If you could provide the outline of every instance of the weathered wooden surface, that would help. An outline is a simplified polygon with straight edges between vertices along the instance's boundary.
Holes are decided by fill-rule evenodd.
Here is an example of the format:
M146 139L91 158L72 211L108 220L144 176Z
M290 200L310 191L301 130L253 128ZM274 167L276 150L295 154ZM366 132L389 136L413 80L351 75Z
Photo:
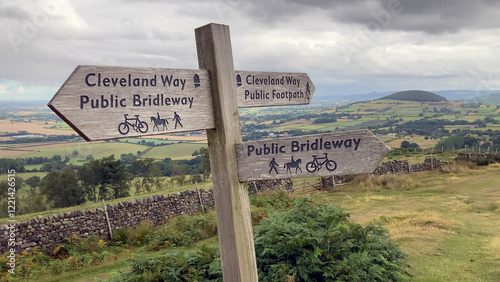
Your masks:
M236 71L236 81L238 97L238 103L240 108L248 107L269 106L279 106L292 105L309 104L316 88L306 73L289 73L245 71Z
M277 179L303 177L371 173L389 152L390 148L368 130L303 136L259 141L254 141L238 144L236 148L237 156L239 179L243 181L269 179Z
M55 112L86 140L101 140L158 134L214 128L213 110L209 76L207 70L196 70L124 67L96 66L78 66L48 104L51 109Z
M207 69L210 73L213 97L213 102L215 114L215 129L207 130L208 143L214 190L214 195L217 217L219 238L221 253L223 276L224 281L258 281L249 202L247 190L238 180L235 150L235 145L242 140L236 93L236 85L234 81L234 67L228 26L214 24L210 24L199 28L195 30L199 64L201 69Z

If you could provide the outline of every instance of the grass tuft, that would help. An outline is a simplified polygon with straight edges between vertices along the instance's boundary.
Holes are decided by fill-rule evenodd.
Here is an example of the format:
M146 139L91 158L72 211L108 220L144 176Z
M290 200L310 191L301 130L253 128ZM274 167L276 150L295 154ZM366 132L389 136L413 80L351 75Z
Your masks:
M412 179L409 175L391 174L381 175L367 174L358 175L350 182L357 187L359 191L380 191L381 189L398 190L410 190L418 186Z
M403 212L393 216L383 216L379 219L386 224L385 227L390 231L391 237L395 239L402 238L410 238L416 235L419 231L436 230L452 230L452 223L439 213L434 211L428 211L418 212Z
M500 235L498 235L492 239L490 243L490 249L495 253L500 253Z
M134 227L125 227L117 230L113 232L113 241L120 242L128 244L140 244L148 234L152 233L155 229L154 224L150 221L143 221L138 225Z
M466 161L456 161L449 164L446 164L441 167L441 172L446 173L462 173L477 169L478 166L475 163Z

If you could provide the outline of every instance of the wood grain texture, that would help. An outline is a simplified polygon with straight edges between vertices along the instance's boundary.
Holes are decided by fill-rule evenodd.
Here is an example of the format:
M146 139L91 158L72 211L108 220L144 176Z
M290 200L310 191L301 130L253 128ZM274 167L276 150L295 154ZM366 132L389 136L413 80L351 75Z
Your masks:
M239 108L250 107L273 106L283 106L292 105L309 104L316 88L306 73L290 73L268 72L246 71L236 71L236 80Z
M196 70L98 66L78 66L48 104L55 112L86 140L101 140L206 129L214 127L213 110L209 76L207 70ZM138 120L144 122L139 128L140 123L133 120L138 114ZM195 74L199 79L199 85L195 79ZM125 114L130 120L126 122ZM159 117L158 122L153 121Z
M245 142L237 145L237 157L239 177L240 181L271 179L277 179L318 176L343 175L366 173L371 173L389 152L390 148L368 130L303 136L260 141Z
M215 118L215 129L207 130L208 142L212 175L214 188L214 197L217 216L219 240L220 244L223 275L224 281L258 281L249 201L247 189L239 182L236 161L235 144L240 143L242 139L237 101L234 69L229 31L229 26L210 24L195 30L199 64L200 69L206 69L210 72Z

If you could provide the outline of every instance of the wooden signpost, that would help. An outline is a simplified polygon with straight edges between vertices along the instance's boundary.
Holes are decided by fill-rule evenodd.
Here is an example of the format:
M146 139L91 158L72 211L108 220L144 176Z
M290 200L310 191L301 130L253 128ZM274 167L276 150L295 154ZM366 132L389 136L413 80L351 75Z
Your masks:
M323 134L284 138L261 141L251 141L237 145L237 157L239 176L240 181L321 176L358 174L363 173L371 173L391 149L368 130Z
M261 72L236 71L236 81L239 107L283 106L292 105L309 104L315 89L314 85L306 73L291 73Z
M47 105L86 140L101 140L177 132L198 130L214 128L214 119L211 90L209 76L206 70L163 69L157 68L137 68L101 66L78 66Z
M362 131L315 135L242 143L240 123L238 107L276 106L308 104L316 88L306 73L284 73L241 71L234 72L229 26L210 24L195 30L199 66L200 70L113 67L103 66L78 66L47 105L86 140L101 140L207 129L208 141L224 281L258 281L247 186L239 181L301 177L317 175L352 174L372 172L388 151L388 147L367 130Z
M235 145L242 140L236 92L236 86L234 82L234 68L229 30L229 26L211 24L195 29L199 67L210 72L216 128L207 130L208 143L213 183L214 198L217 217L217 222L224 281L258 281L249 199L246 187L239 182L237 173Z

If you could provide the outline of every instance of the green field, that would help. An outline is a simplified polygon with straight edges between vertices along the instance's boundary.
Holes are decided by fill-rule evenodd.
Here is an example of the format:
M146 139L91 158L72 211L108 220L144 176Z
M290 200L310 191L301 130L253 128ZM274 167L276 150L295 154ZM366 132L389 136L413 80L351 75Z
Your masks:
M320 123L316 124L308 123L302 124L290 123L288 124L280 125L272 129L275 131L302 130L306 131L315 130L323 130L321 131L328 130L333 130L337 125L338 127L338 123Z
M478 112L479 113L485 114L486 113L492 113L496 111L497 111L496 107L490 106L481 105L481 107L476 109Z
M51 158L55 155L59 155L63 158L66 156L70 156L70 163L76 163L82 159L84 160L87 156L92 155L96 159L97 159L111 155L115 155L115 158L119 158L121 154L126 154L130 153L137 154L137 152L145 150L147 146L129 143L113 142L108 142L104 143L84 143L84 145L79 144L74 146L65 147L54 149L50 149L16 156L16 158L43 157ZM74 151L78 152L78 156L73 156Z
M41 178L42 178L48 173L46 172L26 172L24 173L16 173L16 176L21 178L25 180L33 176L37 176Z
M25 169L28 171L32 171L34 169L40 170L39 169L44 165L42 164L36 164L32 165L24 165Z
M167 158L170 158L174 160L187 159L195 158L192 155L193 152L200 149L202 147L207 147L206 145L198 143L179 143L177 144L154 147L143 155L142 154L141 158L152 158L160 160Z
M437 144L438 140L429 139L425 140L424 138L420 137L406 137L404 138L399 138L385 141L388 146L392 148L400 148L401 146L401 142L405 141L405 140L411 143L417 143L420 147L421 148L426 148L424 149L432 148Z
M147 138L149 139L137 138L124 138L120 139L117 139L117 142L129 143L138 144L144 141L150 143L148 142L152 142L156 145L168 145L178 143L178 141L172 141L161 139Z

